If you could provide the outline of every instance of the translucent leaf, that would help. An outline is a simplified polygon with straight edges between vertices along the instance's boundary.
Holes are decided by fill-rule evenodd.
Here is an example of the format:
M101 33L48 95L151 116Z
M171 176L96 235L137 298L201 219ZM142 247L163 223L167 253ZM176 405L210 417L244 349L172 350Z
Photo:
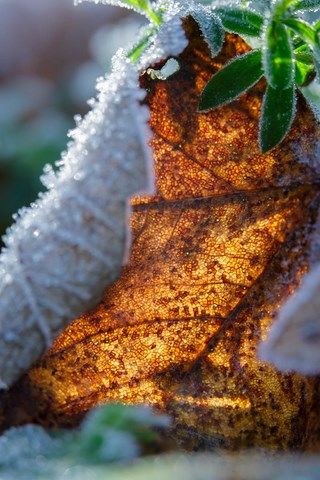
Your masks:
M286 27L279 22L272 20L267 27L265 33L265 38L263 43L265 47L263 51L263 61L265 74L269 83L273 88L282 89L286 89L292 84L293 80L294 68L291 41Z
M260 15L251 11L235 7L220 7L214 10L221 20L223 26L227 31L238 34L242 35L255 36L259 36L261 32L263 24L263 17Z
M290 18L290 19L283 20L285 24L303 38L304 41L309 45L312 50L316 69L320 76L320 43L318 35L314 27L309 24L303 20L294 18Z
M316 10L320 8L320 0L300 0L293 7L295 11L299 11L303 10L306 11L310 10L312 11Z
M172 437L188 443L188 448L220 446L234 450L251 446L281 450L307 448L319 430L318 418L319 400L317 381L300 376L280 374L256 359L256 347L266 335L279 307L297 287L302 273L308 268L309 249L305 233L314 215L313 206L319 192L317 173L300 160L315 157L318 131L312 114L302 101L290 135L266 156L259 151L257 134L264 84L260 82L237 101L203 115L198 114L199 99L206 82L230 59L249 50L241 38L229 34L220 55L213 60L195 22L188 19L185 23L188 46L178 57L181 69L167 81L155 81L145 74L140 77L141 85L149 93L145 103L150 107L150 122L158 195L134 199L131 218L133 246L129 261L117 283L105 292L103 302L94 310L78 319L64 331L48 354L13 388L0 398L0 419L2 427L27 420L53 426L76 424L87 409L105 402L149 403L173 418ZM197 478L192 470L191 480Z
M262 109L260 128L260 144L262 152L264 153L271 149L281 142L290 129L295 115L295 109L296 99L294 85L284 90L282 89L275 89L269 85L268 86L264 98Z
M236 58L215 74L207 84L202 93L199 107L200 111L205 111L229 103L234 100L244 92L254 85L263 76L262 63L262 56L260 50L255 50Z
M215 57L220 51L222 47L224 39L224 31L220 19L216 16L212 14L212 11L207 8L202 8L197 7L192 14L192 16L196 22L197 22L205 40L210 49L212 57Z

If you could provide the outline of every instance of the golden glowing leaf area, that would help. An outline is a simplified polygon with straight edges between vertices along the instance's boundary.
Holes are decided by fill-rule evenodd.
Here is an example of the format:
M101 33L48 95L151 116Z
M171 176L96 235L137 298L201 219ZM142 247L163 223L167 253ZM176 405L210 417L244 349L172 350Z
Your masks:
M309 447L318 433L317 412L319 398L317 381L293 375L284 375L257 361L256 349L284 300L293 292L308 267L308 235L317 203L318 179L306 161L312 157L319 132L311 114L302 102L292 132L281 145L263 156L259 151L257 133L263 82L232 104L201 115L197 110L201 90L213 73L230 58L247 50L246 45L236 37L228 36L222 55L212 60L195 24L189 20L185 25L190 44L179 58L180 71L165 81L150 79L146 74L141 79L150 109L158 193L156 197L134 199L131 219L133 242L130 260L119 280L105 292L104 299L95 310L77 320L65 330L49 352L1 401L3 426L32 420L48 425L66 425L75 423L85 411L100 402L115 401L151 404L174 417L172 435L188 448L220 446L231 448L258 446L284 449Z

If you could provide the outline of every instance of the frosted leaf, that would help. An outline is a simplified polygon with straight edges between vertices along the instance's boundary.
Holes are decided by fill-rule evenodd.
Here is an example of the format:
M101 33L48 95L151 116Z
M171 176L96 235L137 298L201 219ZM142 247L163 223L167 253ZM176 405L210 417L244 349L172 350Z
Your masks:
M205 7L197 6L194 10L190 12L191 14L198 24L205 40L211 52L212 57L215 57L220 51L222 47L224 39L224 30L222 24L220 20L217 16L213 14L213 10L209 7Z
M318 375L320 370L320 265L318 263L304 279L302 285L299 289L287 302L282 309L277 320L273 324L268 339L260 346L260 355L261 359L272 363L278 368L283 371L294 371L308 375Z
M127 216L127 199L139 191L149 192L153 191L153 173L151 165L151 153L148 145L149 131L147 126L148 114L147 108L140 105L146 93L138 86L138 73L121 51L114 57L112 73L108 77L99 79L97 83L98 94L92 109L83 120L77 119L77 128L70 133L71 140L59 163L60 168L57 174L48 168L42 180L48 189L31 208L21 210L13 227L9 230L4 238L6 246L0 257L0 289L2 300L2 307L0 315L0 370L1 386L10 385L39 355L65 325L98 301L105 287L115 280L121 268L123 259L128 249L126 244Z
M274 21L271 16L270 20L267 18L263 29L262 42L263 61L264 73L269 85L270 85L274 88L281 89L289 88L293 84L295 67L294 66L292 41L288 30L282 23Z
M294 6L294 10L297 11L305 11L318 12L320 9L319 0L299 0Z

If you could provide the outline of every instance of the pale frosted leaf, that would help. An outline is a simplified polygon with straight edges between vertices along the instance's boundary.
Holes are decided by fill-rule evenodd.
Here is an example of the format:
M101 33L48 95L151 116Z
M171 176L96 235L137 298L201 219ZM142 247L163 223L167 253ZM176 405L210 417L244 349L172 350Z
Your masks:
M316 375L320 373L320 318L319 314L320 308L320 265L318 265L306 276L300 289L288 301L282 309L278 318L273 325L270 333L267 339L260 349L260 355L263 360L271 362L278 368L283 371L294 371L309 375Z

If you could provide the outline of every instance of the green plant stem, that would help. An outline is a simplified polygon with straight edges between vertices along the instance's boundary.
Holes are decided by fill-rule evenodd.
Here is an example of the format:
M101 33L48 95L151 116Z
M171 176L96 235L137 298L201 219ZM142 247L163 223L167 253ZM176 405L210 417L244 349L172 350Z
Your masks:
M163 22L162 16L157 12L155 11L150 7L146 10L146 14L150 21L154 24L158 26L160 26Z

